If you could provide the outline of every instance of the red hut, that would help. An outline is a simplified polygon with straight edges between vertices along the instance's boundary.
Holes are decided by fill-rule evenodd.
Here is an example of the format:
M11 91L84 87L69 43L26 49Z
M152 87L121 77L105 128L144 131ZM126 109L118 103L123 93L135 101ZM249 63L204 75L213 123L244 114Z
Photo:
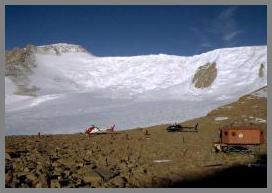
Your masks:
M242 145L254 145L263 144L264 142L264 134L262 130L258 128L222 128L220 132L221 132L221 143L225 144Z

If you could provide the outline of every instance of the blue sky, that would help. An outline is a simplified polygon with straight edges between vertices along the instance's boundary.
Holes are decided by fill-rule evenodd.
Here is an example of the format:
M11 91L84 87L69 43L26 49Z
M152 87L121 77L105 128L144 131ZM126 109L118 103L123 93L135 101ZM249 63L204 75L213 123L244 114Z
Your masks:
M195 6L182 5L178 6L88 6L23 6L7 5L5 11L6 49L11 49L17 47L24 47L28 44L41 45L57 43L66 43L79 44L97 56L127 56L165 53L163 54L183 55L185 56L197 54L218 48L240 46L267 45L267 13L266 6Z

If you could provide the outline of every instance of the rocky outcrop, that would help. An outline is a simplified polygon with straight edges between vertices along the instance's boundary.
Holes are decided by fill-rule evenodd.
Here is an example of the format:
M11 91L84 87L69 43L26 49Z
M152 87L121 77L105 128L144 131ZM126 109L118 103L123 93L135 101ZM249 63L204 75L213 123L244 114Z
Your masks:
M258 72L260 78L263 78L264 76L264 65L263 62L260 66L259 70L259 74Z
M216 63L214 62L212 63L208 63L204 65L199 67L196 72L193 78L192 82L196 88L206 88L210 86L216 78L217 74L217 72Z
M36 52L40 54L48 54L57 55L61 55L65 53L72 52L79 52L88 53L88 51L82 47L78 45L69 44L63 43L57 43L59 44L54 44L41 46L37 46L37 48Z
M29 79L29 74L30 76L33 72L34 68L36 68L34 53L35 53L37 49L35 46L31 45L27 45L26 48L16 48L10 51L6 51L5 64L5 76L9 77L15 84L17 86L17 90L15 94L35 96L38 89L35 85L31 85L31 83Z
M23 95L33 96L37 95L37 91L40 89L29 79L30 75L35 71L33 70L37 67L37 63L35 61L36 54L55 55L61 55L65 53L72 52L80 52L89 53L85 49L80 46L76 45L68 44L63 44L59 43L61 44L56 44L40 46L28 45L24 48L16 48L10 51L6 51L5 56L5 76L9 77L10 80L16 85L17 89L14 94Z
M5 75L8 76L21 76L24 74L30 73L35 66L33 54L36 48L36 47L32 45L29 45L25 48L16 48L10 51L7 51L6 53L5 64Z

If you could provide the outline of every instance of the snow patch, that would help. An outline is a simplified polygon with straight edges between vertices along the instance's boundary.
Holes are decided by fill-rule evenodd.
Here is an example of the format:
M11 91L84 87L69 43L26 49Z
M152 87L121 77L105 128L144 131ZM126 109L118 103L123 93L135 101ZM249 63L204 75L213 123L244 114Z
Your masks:
M230 119L227 117L217 117L213 120L218 121L220 121Z
M261 123L266 123L266 120L265 120L261 118L257 118L256 116L255 121Z
M264 89L261 89L256 92L252 93L253 96L262 97L268 98L267 97L267 88L262 88Z
M45 102L47 102L51 100L55 99L59 97L59 95L44 95L46 96L41 96L33 99L33 100L30 105L31 106L35 106Z
M161 163L170 162L173 160L162 159L164 160L153 160L153 162L157 163Z

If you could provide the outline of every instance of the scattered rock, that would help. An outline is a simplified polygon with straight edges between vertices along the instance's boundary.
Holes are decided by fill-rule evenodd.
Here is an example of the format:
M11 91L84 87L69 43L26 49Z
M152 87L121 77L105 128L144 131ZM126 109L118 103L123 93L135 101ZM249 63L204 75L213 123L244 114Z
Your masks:
M11 161L10 160L6 160L5 163L5 173L9 172L7 171L12 171L13 169L13 165Z
M121 188L125 187L125 185L127 182L126 178L119 176L118 176L114 178L109 181L109 183L115 187L120 187Z
M206 117L200 119L201 130L198 134L194 133L167 133L164 125L148 128L149 133L152 138L151 140L136 140L140 137L145 139L145 128L141 131L135 131L121 132L123 135L118 135L113 143L109 143L111 139L109 135L97 135L90 140L76 135L58 135L44 136L39 143L34 143L38 136L33 137L9 136L6 137L5 179L6 187L16 188L17 187L34 187L38 188L57 187L68 187L72 188L79 187L143 187L168 187L181 180L187 179L192 173L198 170L200 164L203 160L220 161L228 166L231 164L235 165L242 160L246 162L257 158L240 155L216 155L210 153L211 143L217 136L217 128L235 122L244 124L243 119L252 116L254 121L256 116L265 119L266 115L266 102L260 97L262 109L256 109L252 100L248 100L243 108L237 110L237 105L242 105L235 102L232 109L226 108L222 108L210 114ZM154 163L153 159L164 158L174 161L165 163ZM215 117L225 116L229 118L222 122L214 121ZM264 134L266 135L266 123L260 123L257 125L264 129ZM260 146L260 152L266 153L266 146ZM183 136L187 139L185 144L179 143ZM248 108L253 108L254 112L250 114ZM129 140L126 140L126 133L129 133ZM237 112L230 116L229 111ZM69 141L69 147L63 148ZM216 123L225 123L218 126ZM187 122L189 124L195 120ZM203 173L207 172L199 169ZM186 121L183 125L187 125Z
M83 177L83 179L84 183L89 184L93 186L97 187L101 184L102 180L101 182L101 177L95 173L89 173L89 174Z
M66 178L71 174L70 170L64 170L63 174L65 175L62 177L66 177Z
M46 188L44 187L43 186L41 182L39 182L33 187L38 188Z
M58 170L54 170L52 171L50 176L52 177L50 178L57 179L61 176L62 176L61 173L62 172Z
M9 154L7 153L5 153L5 160L11 160L11 158Z
M20 185L19 183L19 188L30 188L30 186L29 185L25 183L21 183Z
M13 179L13 175L12 172L9 171L9 172L5 174L5 183L6 185L11 183Z
M67 179L63 179L59 181L61 187L69 187L69 180Z
M93 186L97 186L95 187L99 186L100 183L101 185L102 180L101 176L89 166L85 166L77 170L77 172L79 176L78 177L82 178L84 183L87 184L91 184Z
M36 187L34 186L38 183L37 178L34 174L31 173L26 175L26 180L25 180L28 185L30 185L30 187Z
M53 188L60 188L61 186L58 180L54 179L50 181L50 187Z
M20 156L19 152L18 152L14 149L6 148L6 152L9 156L11 158L19 158Z
M155 187L169 187L169 186L171 183L172 182L171 179L166 178L162 177L156 177L156 176L152 178L152 185Z
M67 144L63 144L63 148L62 146L63 149L68 149L69 147L69 145Z
M79 169L83 167L85 165L82 163L78 163L76 166L77 169Z
M59 158L60 160L59 156L55 155L54 154L51 158L50 156L50 160L53 162L57 161Z
M58 167L60 165L56 162L54 162L50 165L53 167Z

